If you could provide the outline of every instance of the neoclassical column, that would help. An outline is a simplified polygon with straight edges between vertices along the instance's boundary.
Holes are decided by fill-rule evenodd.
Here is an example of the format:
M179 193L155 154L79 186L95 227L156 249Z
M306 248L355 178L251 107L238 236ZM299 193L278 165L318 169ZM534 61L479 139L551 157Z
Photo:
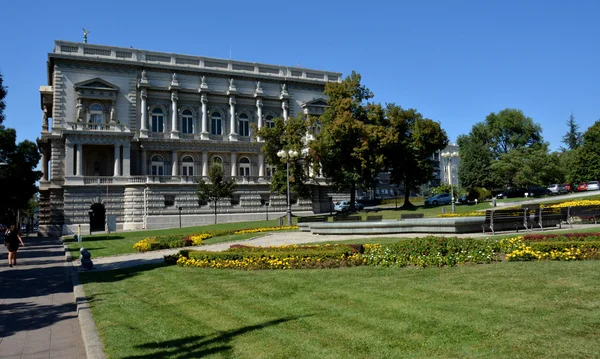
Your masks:
M74 172L74 143L67 139L65 146L65 172L66 176L73 176Z
M235 107L236 103L235 96L230 96L229 100L230 110L230 129L229 140L232 141L237 141L238 139L238 135L236 131Z
M41 154L42 168L42 176L41 181L48 181L48 160L47 155L45 150L42 150Z
M172 120L170 136L173 139L178 139L179 137L179 132L177 128L178 117L178 113L177 102L178 98L177 91L172 91L171 95L172 107Z
M145 149L145 148L142 147L141 150L141 174L144 176L148 175L147 166L147 153Z
M177 151L172 151L172 176L178 176L178 164Z
M235 152L231 152L231 176L233 177L237 177L237 155Z
M265 167L264 154L260 153L258 156L259 173L259 177L262 178L264 177L265 173Z
M140 138L147 138L148 136L147 121L148 117L147 110L147 92L145 88L140 89L141 106L140 127Z
M114 147L114 172L113 176L118 177L116 176L120 176L120 166L121 162L120 153L120 146L119 144L115 144Z
M288 104L287 100L283 100L282 102L283 116L283 120L286 121L287 121L288 117Z
M204 177L208 176L208 164L209 166L208 159L208 153L209 152L206 151L202 152L202 176Z
M77 144L76 151L76 176L81 176L83 175L82 171L83 165L83 161L82 146L81 144Z
M123 171L122 175L128 177L130 176L130 152L131 144L127 143L123 145L123 156L122 160L123 166Z
M201 107L202 121L201 128L202 126L201 133L201 139L203 140L207 140L209 139L208 126L208 121L207 104L208 100L206 94L201 94Z
M257 114L258 119L257 123L259 131L263 126L263 122L262 109L263 105L262 98L261 100L260 98L256 100ZM260 137L257 137L257 141L261 141Z

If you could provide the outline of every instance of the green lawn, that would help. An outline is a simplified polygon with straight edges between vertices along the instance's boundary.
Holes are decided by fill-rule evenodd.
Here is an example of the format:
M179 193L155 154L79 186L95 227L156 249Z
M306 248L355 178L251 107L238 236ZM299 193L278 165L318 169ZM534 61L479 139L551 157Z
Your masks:
M79 258L79 250L82 246L91 251L94 257L100 257L132 253L137 252L133 248L133 244L142 239L149 237L174 234L188 234L211 230L243 229L265 227L278 226L278 220L273 220L269 221L261 221L230 223L193 227L127 232L122 232L110 234L100 234L89 236L83 235L83 243L71 242L66 243L70 252L75 259ZM246 234L242 235L235 235L211 238L205 241L205 244L218 243L226 241L241 240L260 236L260 234Z
M109 358L460 358L596 358L600 352L600 261L575 262L508 262L447 268L404 269L363 267L321 270L286 270L244 271L185 268L175 266L139 267L124 270L81 274L81 278L91 302L92 312Z

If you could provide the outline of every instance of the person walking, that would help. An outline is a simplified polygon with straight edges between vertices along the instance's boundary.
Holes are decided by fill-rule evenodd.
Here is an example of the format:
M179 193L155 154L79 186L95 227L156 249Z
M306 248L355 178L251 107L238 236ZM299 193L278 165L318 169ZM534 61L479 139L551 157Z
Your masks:
M19 242L24 247L24 243L21 237L16 229L14 224L11 224L8 230L6 230L4 238L4 243L7 248L8 252L8 257L9 267L12 267L17 264L17 251L19 246Z

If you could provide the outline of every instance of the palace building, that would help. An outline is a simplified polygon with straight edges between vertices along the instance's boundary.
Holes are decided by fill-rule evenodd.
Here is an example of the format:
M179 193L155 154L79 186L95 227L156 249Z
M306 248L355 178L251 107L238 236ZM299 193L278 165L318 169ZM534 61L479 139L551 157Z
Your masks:
M274 65L61 41L56 41L54 51L47 56L47 86L41 86L42 132L39 142L43 176L40 182L40 232L44 235L62 235L93 230L129 230L147 228L162 228L210 223L214 221L212 205L199 203L196 193L198 179L206 177L210 163L219 162L237 184L234 198L218 203L219 222L264 219L271 211L271 216L282 215L286 209L286 196L270 193L269 182L273 170L260 152L261 142L253 137L251 124L261 127L272 126L274 117L286 119L297 114L321 115L328 103L323 93L326 82L341 82L340 73ZM300 213L329 212L331 196L337 197L321 177L312 181L311 199L292 198L292 211Z

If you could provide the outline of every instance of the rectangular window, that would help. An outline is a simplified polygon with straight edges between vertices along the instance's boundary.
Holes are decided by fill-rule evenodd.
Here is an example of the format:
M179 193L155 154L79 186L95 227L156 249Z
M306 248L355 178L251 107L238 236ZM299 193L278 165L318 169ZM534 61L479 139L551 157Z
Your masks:
M152 132L164 132L163 123L163 116L152 116Z
M211 119L211 134L214 135L221 135L222 133L222 123L221 119Z
M242 136L249 136L249 121L240 121L239 124L239 135Z
M182 175L185 176L193 176L193 167L191 166L183 166L182 169Z
M185 134L189 134L193 133L193 118L189 117L187 117L182 119L182 132Z

